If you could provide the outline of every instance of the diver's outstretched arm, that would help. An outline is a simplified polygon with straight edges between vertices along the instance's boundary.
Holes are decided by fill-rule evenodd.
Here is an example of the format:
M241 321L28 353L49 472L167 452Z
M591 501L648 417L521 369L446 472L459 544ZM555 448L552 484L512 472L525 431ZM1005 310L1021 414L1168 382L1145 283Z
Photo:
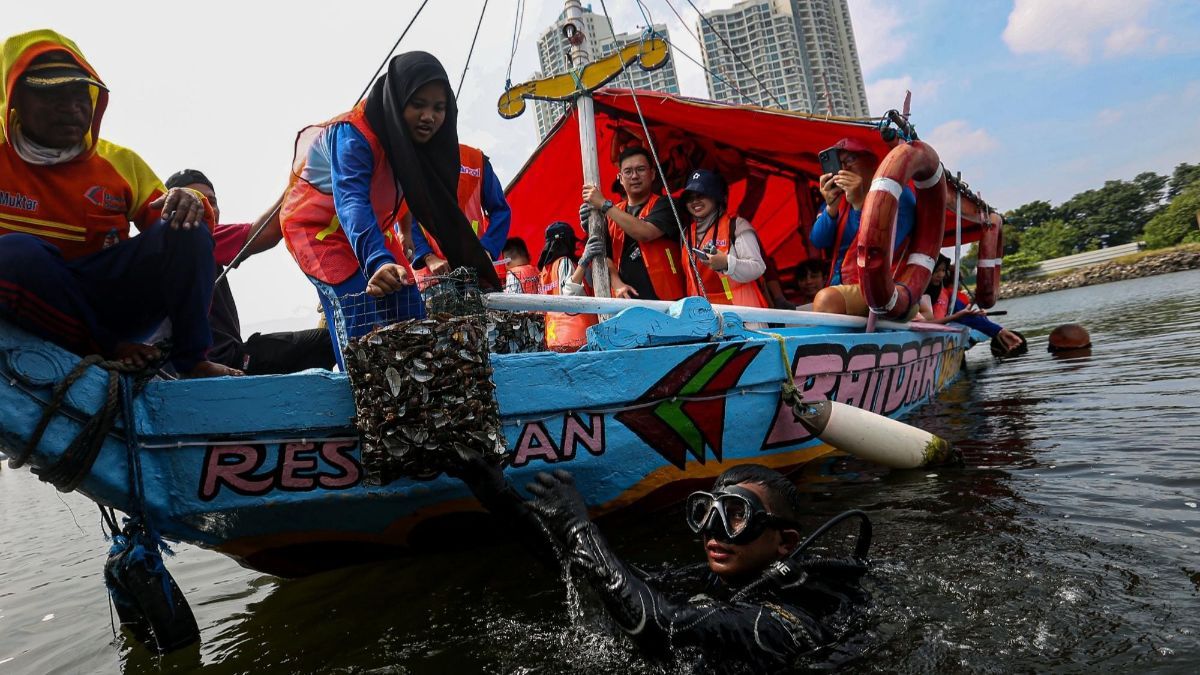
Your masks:
M529 507L528 503L505 477L501 467L480 456L457 466L451 474L462 480L485 509L508 527L521 543L526 550L550 570L559 570L559 553L552 538L548 536L541 520Z
M745 663L757 671L773 671L793 665L800 656L820 647L825 641L825 631L803 610L783 603L721 602L706 598L677 602L665 596L636 575L616 556L595 524L588 519L585 505L567 472L559 470L551 474L541 473L527 489L537 497L528 505L541 516L548 530L558 538L570 569L581 571L585 581L601 598L610 614L624 632L630 635L643 651L660 658L672 656L674 647L695 647L712 656Z

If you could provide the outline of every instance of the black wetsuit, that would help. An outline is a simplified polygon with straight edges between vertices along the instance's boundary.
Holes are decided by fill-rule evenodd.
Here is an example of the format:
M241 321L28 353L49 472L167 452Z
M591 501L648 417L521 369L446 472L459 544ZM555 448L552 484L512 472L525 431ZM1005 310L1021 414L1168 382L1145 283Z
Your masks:
M862 560L814 560L806 571L782 580L761 578L742 587L731 587L702 565L692 565L666 574L648 575L620 561L593 522L578 517L565 530L557 546L546 538L546 523L508 483L487 485L468 476L468 484L488 510L514 526L516 535L539 557L556 567L561 558L580 571L624 632L629 635L644 653L661 660L698 658L697 670L707 672L774 672L796 668L821 659L823 651L834 645L864 596L857 583L866 568Z

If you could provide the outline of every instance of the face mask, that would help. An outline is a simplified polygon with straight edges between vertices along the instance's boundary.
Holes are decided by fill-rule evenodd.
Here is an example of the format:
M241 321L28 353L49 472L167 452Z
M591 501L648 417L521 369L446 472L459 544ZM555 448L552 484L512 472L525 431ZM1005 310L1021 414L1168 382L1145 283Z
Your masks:
M687 499L685 513L688 524L693 532L711 534L716 540L737 544L747 543L759 537L769 526L794 526L793 521L770 514L753 491L736 486L730 486L713 493L700 491L692 493Z

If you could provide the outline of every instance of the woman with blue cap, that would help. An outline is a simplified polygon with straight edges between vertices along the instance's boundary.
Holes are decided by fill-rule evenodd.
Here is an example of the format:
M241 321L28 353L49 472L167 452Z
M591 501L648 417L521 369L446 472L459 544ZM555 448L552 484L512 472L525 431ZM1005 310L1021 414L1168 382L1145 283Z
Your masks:
M546 228L544 247L538 261L540 273L541 292L550 295L582 296L589 294L584 284L587 265L576 264L576 252L579 240L574 229L567 222L557 221ZM586 329L597 322L595 314L578 314L547 311L545 329L547 347L553 351L566 352L576 351L586 344Z
M767 303L756 281L764 274L766 266L755 230L749 222L730 211L727 205L727 189L724 179L716 172L700 169L691 172L683 194L686 210L693 217L688 229L688 244L692 249L703 288L697 288L695 275L687 274L688 294L706 297L713 304L728 304L755 307L768 307Z

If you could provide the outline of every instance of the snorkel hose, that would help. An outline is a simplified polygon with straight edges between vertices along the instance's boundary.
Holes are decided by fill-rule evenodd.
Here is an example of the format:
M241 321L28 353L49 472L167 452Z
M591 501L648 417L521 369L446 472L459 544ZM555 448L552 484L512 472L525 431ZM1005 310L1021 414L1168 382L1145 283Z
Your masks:
M741 600L766 584L772 584L780 588L790 588L803 584L812 572L829 572L860 576L868 570L867 557L872 540L872 524L866 513L857 509L847 511L835 516L818 528L786 557L770 565L759 579L738 591L733 597L734 601ZM859 531L853 555L842 558L822 558L806 555L805 551L838 524L852 518L857 518L860 522Z

